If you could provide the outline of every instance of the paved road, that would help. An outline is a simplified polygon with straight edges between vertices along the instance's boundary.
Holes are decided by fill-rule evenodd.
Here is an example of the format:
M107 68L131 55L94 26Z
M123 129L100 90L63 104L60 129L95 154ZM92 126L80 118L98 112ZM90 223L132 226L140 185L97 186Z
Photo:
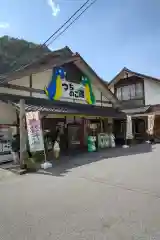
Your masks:
M160 145L154 146L153 149L148 149L142 145L136 149L110 150L104 153L80 157L65 165L57 167L52 171L48 171L24 176L10 177L0 182L0 240L33 240L48 240L52 239L69 240L107 240L139 240L160 239L160 149Z

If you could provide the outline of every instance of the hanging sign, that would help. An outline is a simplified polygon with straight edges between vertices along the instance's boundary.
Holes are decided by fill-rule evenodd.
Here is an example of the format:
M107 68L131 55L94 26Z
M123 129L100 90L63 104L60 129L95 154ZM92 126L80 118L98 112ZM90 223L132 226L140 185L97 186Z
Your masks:
M26 121L27 125L28 137L30 147L30 151L33 152L44 150L44 144L43 135L42 131L40 118L38 110L37 112L30 112L26 113Z
M149 135L153 135L154 125L155 116L153 113L152 115L148 115L148 133Z

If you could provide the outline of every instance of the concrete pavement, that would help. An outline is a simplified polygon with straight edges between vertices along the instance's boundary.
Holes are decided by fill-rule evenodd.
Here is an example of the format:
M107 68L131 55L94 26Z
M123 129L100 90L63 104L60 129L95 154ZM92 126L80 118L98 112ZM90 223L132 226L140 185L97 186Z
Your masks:
M10 171L0 168L0 182L4 180L8 180L8 179L16 177L15 174Z
M124 152L125 149L105 152L76 158L75 160L51 170L12 178L0 182L0 239L10 240L25 239L44 240L55 239L70 240L74 239L79 240L83 239L88 240L96 239L97 240L117 240L160 239L160 158L160 145L156 145L151 149L142 145L137 148L128 150Z

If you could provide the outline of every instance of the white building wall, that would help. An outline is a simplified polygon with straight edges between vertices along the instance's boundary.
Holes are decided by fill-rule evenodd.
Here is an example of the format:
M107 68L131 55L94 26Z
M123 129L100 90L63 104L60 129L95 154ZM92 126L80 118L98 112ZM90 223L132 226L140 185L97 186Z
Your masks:
M11 81L8 83L15 85L27 87L29 87L29 81L30 83L29 76L25 76L25 77Z
M30 93L27 91L17 90L9 88L1 87L0 88L0 93L12 94L15 95L30 96Z
M151 105L160 104L160 83L156 82L152 80L150 80L144 79L144 83L145 99L145 105Z
M46 84L46 86L47 86L51 79L52 75L52 69L49 69L49 70L35 74L32 75L32 87L36 89L41 89L43 90Z
M16 110L12 105L5 103L1 101L0 102L0 124L15 124L17 120L16 111Z

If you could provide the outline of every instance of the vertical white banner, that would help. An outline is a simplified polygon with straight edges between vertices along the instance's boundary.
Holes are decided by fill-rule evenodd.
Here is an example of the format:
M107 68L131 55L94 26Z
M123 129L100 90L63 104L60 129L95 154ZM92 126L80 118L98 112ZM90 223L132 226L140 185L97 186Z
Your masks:
M41 124L40 116L38 111L36 112L30 112L26 113L26 121L27 125L28 137L30 147L30 151L33 152L44 150L44 145L43 134Z
M154 130L154 126L155 114L151 114L153 115L148 115L148 133L149 135L153 135Z
M132 117L128 115L127 114L127 119L126 132L126 139L132 139L133 138L132 129Z

